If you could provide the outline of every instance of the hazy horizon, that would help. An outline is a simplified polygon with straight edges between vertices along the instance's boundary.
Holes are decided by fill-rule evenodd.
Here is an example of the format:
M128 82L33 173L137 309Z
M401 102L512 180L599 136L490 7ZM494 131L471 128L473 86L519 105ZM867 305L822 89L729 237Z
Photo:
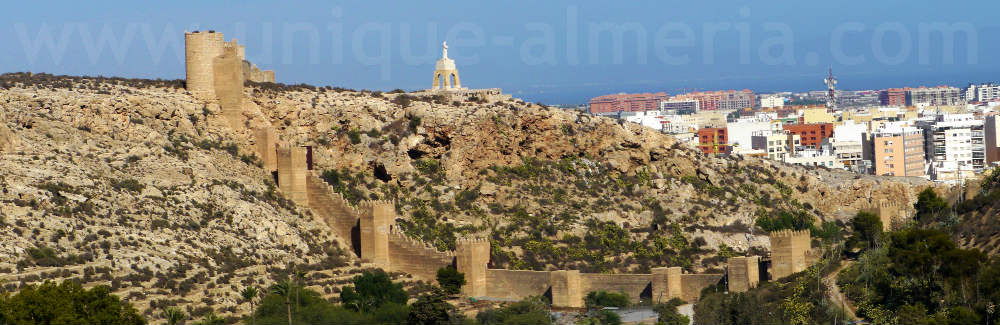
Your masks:
M28 71L58 74L183 79L183 31L215 30L246 45L248 59L263 69L275 69L278 82L329 85L359 89L423 89L429 87L434 63L440 56L440 43L448 40L450 56L456 60L464 86L472 88L498 87L524 100L554 104L579 104L594 96L622 92L667 92L673 94L688 90L751 89L757 92L820 90L828 67L832 66L842 89L872 89L909 86L958 85L996 80L1000 65L989 56L1000 48L993 35L1000 32L1000 23L978 13L1000 10L1000 3L914 4L902 1L817 3L763 3L733 0L722 3L660 2L609 3L594 1L471 3L464 2L398 3L305 1L290 5L257 1L230 3L181 1L168 3L79 3L53 0L47 7L28 2L7 5L19 16L0 26L0 70L7 72Z

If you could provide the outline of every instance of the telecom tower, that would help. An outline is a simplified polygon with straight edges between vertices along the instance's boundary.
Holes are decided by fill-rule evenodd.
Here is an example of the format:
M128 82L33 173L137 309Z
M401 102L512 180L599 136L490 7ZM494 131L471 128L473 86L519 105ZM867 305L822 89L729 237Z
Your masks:
M828 89L827 105L831 110L836 109L836 86L838 82L834 76L832 72L832 67L830 67L828 77L824 81Z

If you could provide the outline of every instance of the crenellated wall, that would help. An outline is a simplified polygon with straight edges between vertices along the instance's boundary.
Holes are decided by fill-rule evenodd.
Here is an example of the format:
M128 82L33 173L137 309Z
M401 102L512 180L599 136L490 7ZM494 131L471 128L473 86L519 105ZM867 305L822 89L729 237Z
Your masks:
M389 259L388 270L408 273L419 279L427 281L434 281L436 278L436 273L439 268L446 267L453 263L455 256L453 252L446 253L437 251L435 248L427 246L421 242L413 239L393 228L389 235L388 245ZM379 266L385 268L384 264Z
M701 291L705 288L712 286L718 283L724 276L723 274L681 274L681 283L682 299L687 302L694 303L698 301L700 297Z
M315 172L311 172L307 178L309 206L320 218L342 238L349 244L352 237L352 228L359 225L360 217L361 213L347 202L340 193L334 192L330 185L317 176Z

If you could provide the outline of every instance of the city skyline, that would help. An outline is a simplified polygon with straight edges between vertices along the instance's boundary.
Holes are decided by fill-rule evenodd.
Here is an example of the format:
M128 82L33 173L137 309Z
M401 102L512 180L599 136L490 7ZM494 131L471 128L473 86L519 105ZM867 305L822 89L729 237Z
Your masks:
M79 4L57 1L46 7L14 5L21 15L0 27L0 43L4 44L0 66L4 71L28 71L72 75L109 75L129 77L182 79L183 40L178 36L185 30L216 30L243 41L261 45L247 51L248 59L284 72L276 81L290 84L304 83L362 89L424 89L427 83L426 68L434 64L441 41L448 41L467 85L478 88L497 87L525 100L562 104L581 104L593 96L623 92L680 92L684 89L749 89L759 92L820 90L828 66L832 66L841 82L839 88L850 90L945 84L954 86L995 80L1000 64L987 59L1000 45L990 41L1000 24L973 13L987 11L998 3L935 5L933 18L914 14L904 2L789 4L730 1L725 4L653 3L548 2L532 5L532 10L513 12L507 4L438 3L422 4L334 3L307 2L295 7L259 2L244 6L187 2L148 5L128 4ZM899 8L893 18L879 14Z

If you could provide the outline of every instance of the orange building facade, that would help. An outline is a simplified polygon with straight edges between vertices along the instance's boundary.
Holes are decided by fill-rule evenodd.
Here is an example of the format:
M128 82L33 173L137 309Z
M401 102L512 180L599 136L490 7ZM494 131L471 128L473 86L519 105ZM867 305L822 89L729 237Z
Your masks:
M703 128L698 130L699 148L703 153L710 154L727 154L730 152L730 148L728 144L727 128Z
M783 125L783 129L787 131L791 134L799 135L801 139L801 145L817 149L824 139L831 137L833 134L833 125L830 123L814 123L812 124L787 124Z
M874 150L875 175L906 176L925 176L924 155L924 137L922 132L915 128L905 128L896 132L889 132L875 133L872 138Z

